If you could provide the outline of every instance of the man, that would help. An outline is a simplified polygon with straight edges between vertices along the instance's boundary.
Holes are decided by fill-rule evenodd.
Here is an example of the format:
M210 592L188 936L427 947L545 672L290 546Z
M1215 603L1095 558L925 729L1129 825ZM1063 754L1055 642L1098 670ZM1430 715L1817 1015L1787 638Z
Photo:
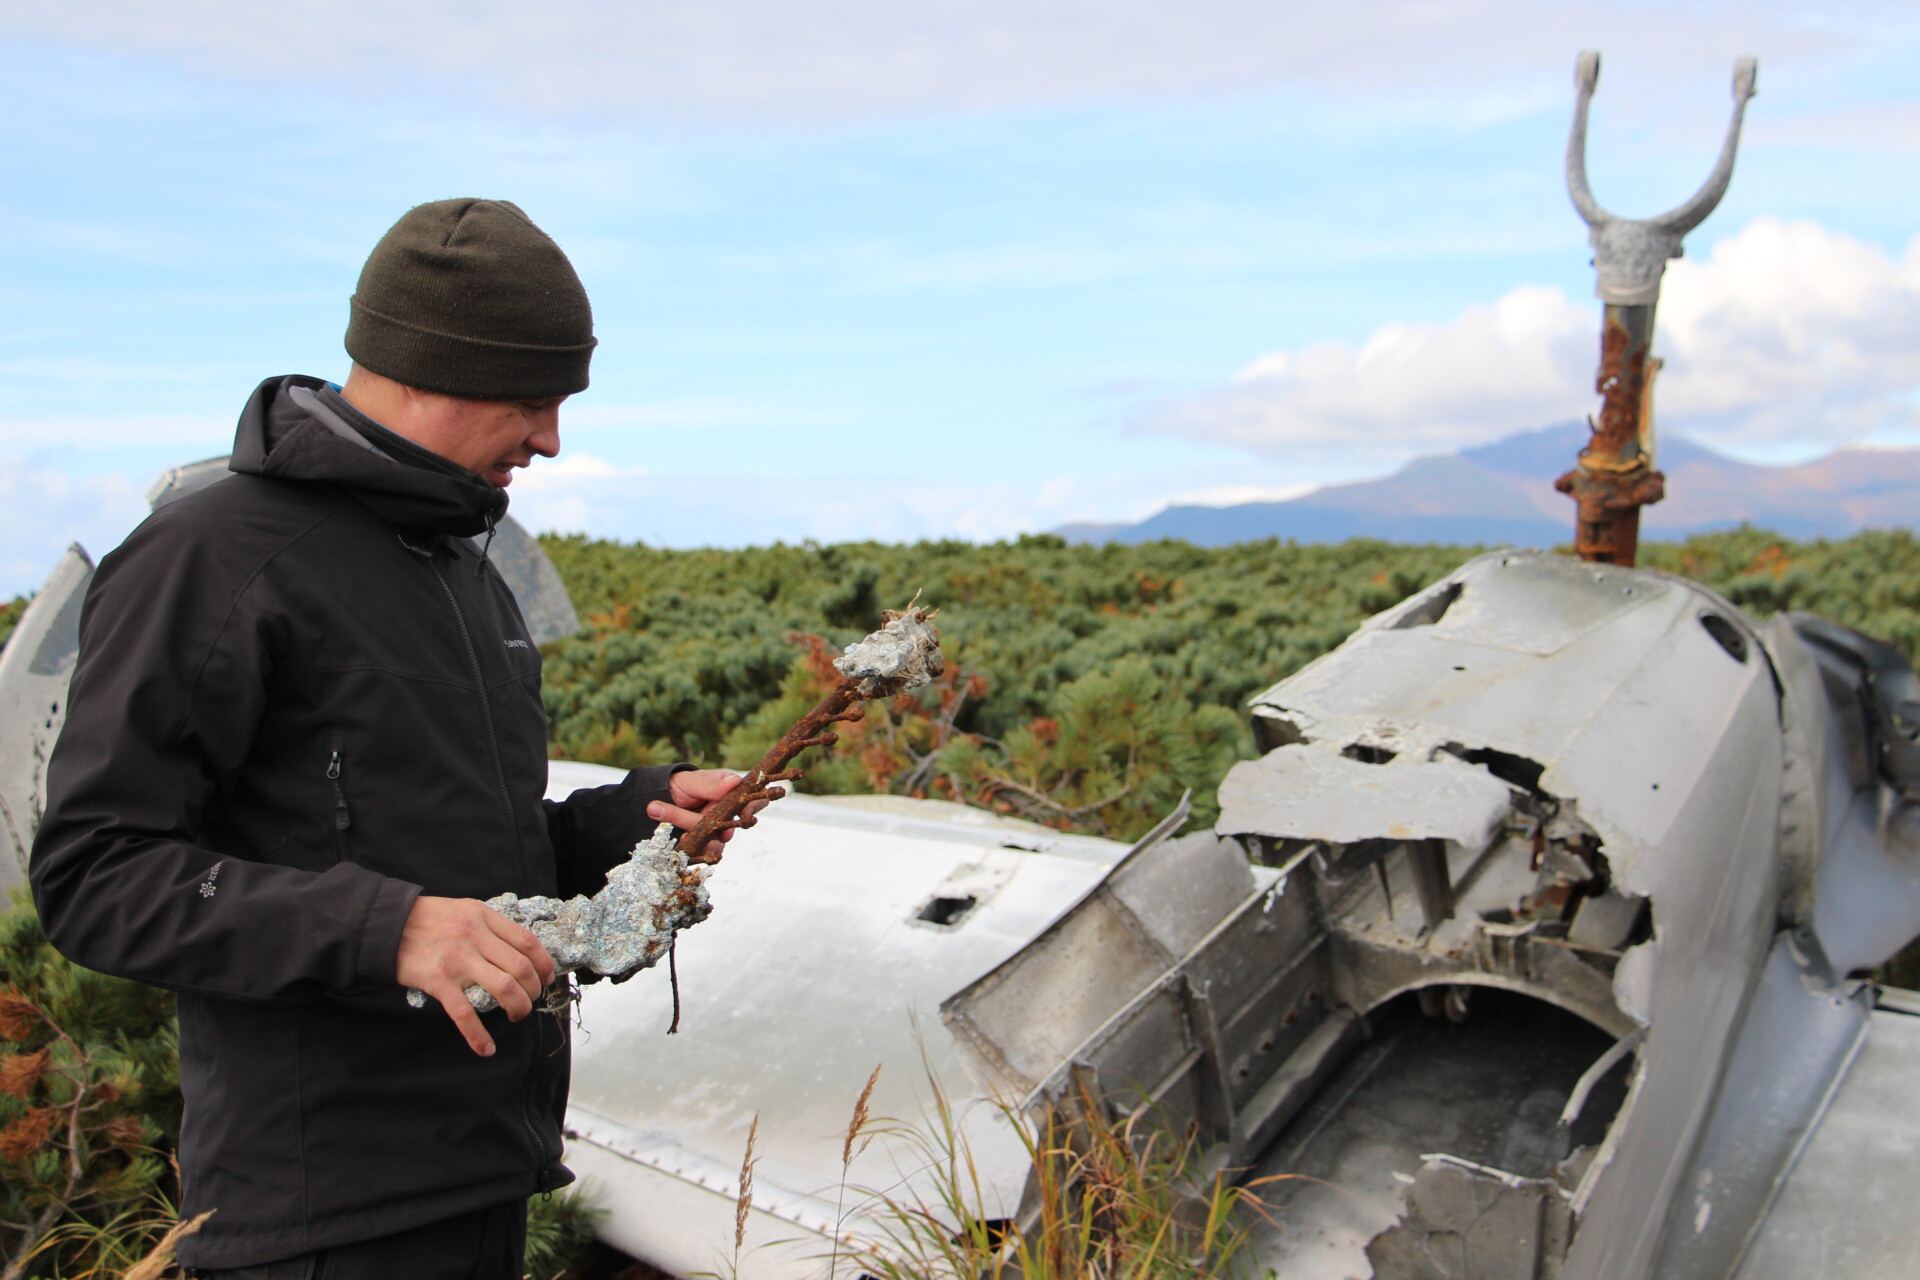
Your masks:
M449 199L410 210L376 246L358 282L345 344L354 364L344 388L297 375L265 381L242 411L228 479L158 510L102 563L84 605L81 648L30 872L48 938L76 963L176 990L180 1021L183 1214L216 1213L179 1251L183 1263L216 1277L520 1279L526 1197L572 1181L559 1158L569 1059L566 1018L536 1009L554 967L533 935L482 905L495 893L589 895L662 818L685 828L736 779L683 766L636 769L622 782L546 803L546 739L538 653L482 541L503 513L513 471L559 451L558 406L586 385L594 341L587 297L563 252L511 203ZM491 991L503 1008L479 1016L462 995L468 983ZM445 1012L408 1006L405 988L426 990Z

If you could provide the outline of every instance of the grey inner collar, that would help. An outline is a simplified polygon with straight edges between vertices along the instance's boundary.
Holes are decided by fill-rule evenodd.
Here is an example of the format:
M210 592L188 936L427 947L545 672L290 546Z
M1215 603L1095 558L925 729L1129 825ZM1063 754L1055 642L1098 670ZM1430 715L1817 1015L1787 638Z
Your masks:
M342 417L315 392L307 387L293 387L288 392L289 398L322 425L342 439L378 455L385 456L384 452L370 441Z

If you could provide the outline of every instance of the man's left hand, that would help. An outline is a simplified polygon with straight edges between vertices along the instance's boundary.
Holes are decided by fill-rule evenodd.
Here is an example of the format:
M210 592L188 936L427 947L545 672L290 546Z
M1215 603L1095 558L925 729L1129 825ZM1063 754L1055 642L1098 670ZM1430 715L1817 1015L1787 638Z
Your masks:
M670 802L654 801L648 805L648 815L656 820L668 822L682 830L688 830L696 825L707 808L740 784L741 776L729 770L677 771L669 780ZM726 829L708 847L707 853L718 854L723 843L732 839L735 829ZM747 814L757 813L768 802L761 800L748 807Z

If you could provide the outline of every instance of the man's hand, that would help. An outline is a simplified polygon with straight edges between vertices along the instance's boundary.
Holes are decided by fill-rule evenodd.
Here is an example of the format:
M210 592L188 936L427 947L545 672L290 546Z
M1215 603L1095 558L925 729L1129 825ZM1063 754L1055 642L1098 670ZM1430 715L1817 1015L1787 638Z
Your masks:
M742 776L729 770L680 771L670 776L669 785L671 803L656 801L648 805L648 816L669 823L684 831L696 826L707 806L736 788ZM728 829L709 845L708 852L718 853L722 844L732 838L736 831ZM756 813L768 803L763 800L750 805L746 813Z
M515 1022L527 1016L554 974L554 963L533 933L477 900L424 896L415 899L398 950L396 979L402 986L415 988L439 1000L476 1055L493 1056L496 1046L465 995L467 985L477 985L489 992Z

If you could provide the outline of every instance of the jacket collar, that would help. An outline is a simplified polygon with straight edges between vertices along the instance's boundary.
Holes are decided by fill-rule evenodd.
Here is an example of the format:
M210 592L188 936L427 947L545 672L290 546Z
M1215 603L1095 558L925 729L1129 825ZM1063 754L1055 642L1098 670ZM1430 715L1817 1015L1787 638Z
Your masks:
M353 407L320 379L292 375L267 379L254 392L241 414L229 468L234 472L296 482L336 484L392 524L461 536L475 536L490 529L506 513L507 495L467 469L379 425ZM297 387L311 390L379 452L361 447L330 428L286 393Z

